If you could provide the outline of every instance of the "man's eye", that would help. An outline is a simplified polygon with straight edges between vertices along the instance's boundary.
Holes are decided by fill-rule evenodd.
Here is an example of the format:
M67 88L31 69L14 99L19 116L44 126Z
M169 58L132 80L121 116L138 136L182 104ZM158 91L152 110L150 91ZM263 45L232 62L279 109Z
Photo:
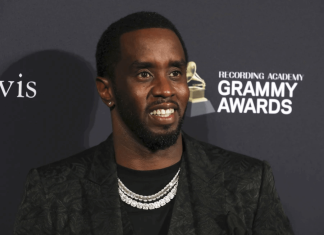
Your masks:
M139 72L139 77L144 78L148 78L152 75L150 73L146 72L141 72L140 74Z
M179 71L174 71L170 73L170 76L175 77L181 76L181 72Z

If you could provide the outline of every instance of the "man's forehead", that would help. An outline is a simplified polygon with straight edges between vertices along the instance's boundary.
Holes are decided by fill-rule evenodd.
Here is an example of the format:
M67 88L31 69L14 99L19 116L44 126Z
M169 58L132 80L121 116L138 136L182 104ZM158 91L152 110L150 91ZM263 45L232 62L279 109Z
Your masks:
M133 57L135 58L139 56L149 56L149 54L158 53L163 54L163 52L168 53L172 52L173 56L177 54L179 55L178 61L184 58L184 52L180 41L176 34L171 30L163 28L147 28L145 29L141 29L125 33L121 36L120 40L121 52L122 56Z
M155 67L153 63L149 62L142 61L136 60L132 62L130 66L132 68L138 68L136 69L144 68L148 68ZM180 68L188 66L184 59L181 60L172 60L168 61L168 67L176 67Z
M138 39L143 39L155 37L171 36L171 34L174 38L179 40L177 36L172 30L165 28L142 28L144 29L139 29L124 33L121 36L121 40L124 41L126 40L124 39L131 39L131 38L135 39L140 38Z

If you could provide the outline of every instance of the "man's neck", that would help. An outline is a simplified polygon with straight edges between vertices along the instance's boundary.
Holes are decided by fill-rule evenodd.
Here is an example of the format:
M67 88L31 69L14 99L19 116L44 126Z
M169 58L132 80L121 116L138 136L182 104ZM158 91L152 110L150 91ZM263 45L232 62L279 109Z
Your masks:
M180 132L177 140L175 144L166 149L152 152L142 144L139 140L134 137L130 135L124 134L114 135L113 132L115 155L117 164L129 168L137 170L152 170L165 168L174 164L181 160L182 153L183 149L182 136Z

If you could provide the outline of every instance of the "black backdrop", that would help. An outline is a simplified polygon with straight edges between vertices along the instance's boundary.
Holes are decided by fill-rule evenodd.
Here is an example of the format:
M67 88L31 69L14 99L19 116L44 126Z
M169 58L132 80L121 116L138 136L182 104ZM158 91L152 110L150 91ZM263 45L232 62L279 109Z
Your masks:
M297 235L309 234L314 235L324 234L324 149L323 145L324 129L321 121L324 117L322 105L324 81L324 1L257 1L253 0L237 1L115 1L111 0L99 1L43 1L39 0L19 1L2 0L0 4L0 82L1 87L0 100L1 107L0 124L1 137L0 148L0 172L1 234L11 234L15 215L22 196L25 178L29 169L55 161L97 144L106 138L111 131L109 110L100 101L94 87L95 67L95 46L102 32L112 22L127 14L142 10L153 10L165 15L178 27L186 43L190 60L197 62L197 73L207 82L206 95L217 112L185 119L184 129L187 133L201 140L267 161L272 165L278 191L285 210ZM286 87L284 97L255 95L251 92L243 96L236 94L224 95L224 87L218 87L219 81L227 80L230 88L237 81L245 87L250 80L254 90L258 81L264 87L268 82L270 95L273 81L278 88L282 83L297 84L291 98ZM280 110L275 114L256 113L258 99L277 100L280 105L285 98L290 101L291 114L283 114ZM262 73L265 79L220 78L219 71L236 72L249 72ZM282 75L286 74L303 75L303 81L272 80L267 78L274 73ZM233 113L230 106L230 98L240 101L252 99L248 109L244 106L241 113L236 109ZM225 99L228 105L229 112L220 104ZM265 108L269 113L269 105Z

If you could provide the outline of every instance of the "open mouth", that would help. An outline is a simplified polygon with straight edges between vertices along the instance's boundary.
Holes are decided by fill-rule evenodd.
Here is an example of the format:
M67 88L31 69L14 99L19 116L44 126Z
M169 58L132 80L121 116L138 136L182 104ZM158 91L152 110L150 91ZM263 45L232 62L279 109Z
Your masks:
M174 109L170 108L171 109L157 109L151 112L150 115L152 115L162 117L168 117L172 114L174 113Z

